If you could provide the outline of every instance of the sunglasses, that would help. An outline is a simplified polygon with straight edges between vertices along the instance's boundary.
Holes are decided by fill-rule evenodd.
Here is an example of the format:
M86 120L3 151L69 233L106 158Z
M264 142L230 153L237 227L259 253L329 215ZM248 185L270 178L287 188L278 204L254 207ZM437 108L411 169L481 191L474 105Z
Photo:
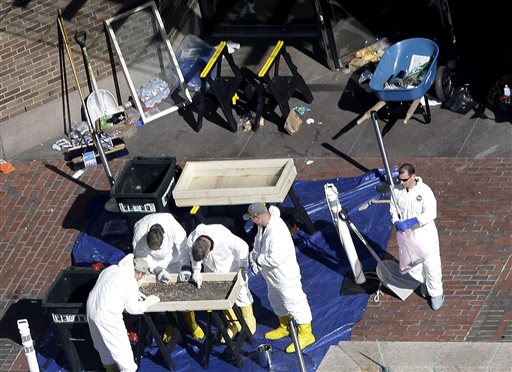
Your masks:
M399 178L399 181L402 182L406 182L413 176L411 176L405 179Z

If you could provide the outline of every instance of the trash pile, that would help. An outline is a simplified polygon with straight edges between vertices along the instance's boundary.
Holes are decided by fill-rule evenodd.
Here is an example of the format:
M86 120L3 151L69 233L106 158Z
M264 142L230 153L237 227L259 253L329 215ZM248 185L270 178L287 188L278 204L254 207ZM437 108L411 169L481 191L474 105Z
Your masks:
M85 146L92 146L94 143L89 130L88 123L84 121L73 123L71 130L67 138L63 138L58 140L52 145L52 149L57 151L68 150L74 148ZM110 134L105 132L100 135L101 142L104 142L114 137Z
M373 46L369 46L356 52L354 57L348 64L348 71L353 72L366 65L370 63L375 63L379 62L381 58L385 51L385 48L379 49Z

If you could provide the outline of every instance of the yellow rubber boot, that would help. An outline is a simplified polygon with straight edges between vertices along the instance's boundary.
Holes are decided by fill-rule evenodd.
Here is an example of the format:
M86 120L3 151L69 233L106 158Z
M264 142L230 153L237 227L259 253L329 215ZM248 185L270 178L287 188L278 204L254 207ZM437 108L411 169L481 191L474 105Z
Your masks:
M116 364L115 363L113 364L107 365L103 365L104 368L106 372L119 372L119 370Z
M316 340L312 332L311 322L306 324L298 324L298 340L301 350L314 343ZM292 342L286 349L286 353L295 353L295 344Z
M195 339L199 340L204 338L204 333L200 326L197 323L195 319L195 313L191 311L189 312L184 312L185 321L188 329L189 331Z
M228 326L227 333L232 340L241 329L242 328L240 322L239 322L237 317L232 308L223 312L228 320ZM223 337L220 342L225 344L225 341Z
M171 341L173 330L174 332L174 328L171 324L167 324L167 325L162 336L162 341L167 343Z
M289 316L285 316L287 317L279 317L279 326L275 329L266 333L265 336L266 339L275 340L283 338L290 335L288 326Z
M252 305L248 305L250 306L241 307L240 309L243 317L250 331L253 336L256 332L256 320L253 313Z

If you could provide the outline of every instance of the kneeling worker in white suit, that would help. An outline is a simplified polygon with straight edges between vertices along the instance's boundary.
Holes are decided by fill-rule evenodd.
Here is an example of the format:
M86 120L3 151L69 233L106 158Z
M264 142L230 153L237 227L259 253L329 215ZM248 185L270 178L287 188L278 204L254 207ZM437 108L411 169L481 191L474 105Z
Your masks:
M86 309L88 323L93 343L107 372L122 371L133 372L137 370L137 365L134 361L134 357L123 318L124 311L134 315L143 313L151 306L161 301L158 296L150 295L144 301L139 300L139 280L146 274L150 274L147 262L141 258L134 258L134 254L128 254L116 265L112 265L101 272L95 285L88 297Z
M237 298L236 303L240 308L242 315L252 334L256 333L256 321L254 317L252 308L253 298L248 286L248 280L247 273L249 249L247 243L224 226L219 224L213 224L209 225L201 224L188 236L187 245L190 249L193 262L193 271L192 280L200 287L202 283L202 277L201 270L203 265L206 272L225 273L242 271L242 275L244 282ZM232 337L242 329L233 310L230 309L225 312L227 317L231 320L228 330L228 334Z
M187 276L190 272L190 256L186 245L187 235L185 230L177 220L169 213L153 213L144 217L135 224L134 229L134 234L132 243L134 255L145 259L148 263L150 271L154 273L158 281L163 282L169 281L171 277L170 273L179 273L179 280L184 281L188 280ZM200 339L204 338L204 332L196 321L194 311L183 312L187 328L195 339ZM169 325L166 329L163 336L164 343L170 340L173 328Z

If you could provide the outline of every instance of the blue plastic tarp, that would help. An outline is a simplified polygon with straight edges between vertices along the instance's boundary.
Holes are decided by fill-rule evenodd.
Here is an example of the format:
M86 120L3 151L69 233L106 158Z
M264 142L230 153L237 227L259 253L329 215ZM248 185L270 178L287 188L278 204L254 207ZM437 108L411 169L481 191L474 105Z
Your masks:
M325 199L324 184L333 183L340 194L341 204L346 208L351 219L380 257L384 254L390 237L391 225L388 203L366 204L375 199L389 199L389 195L379 193L376 188L383 180L384 170L373 170L359 177L311 181L296 180L293 185L293 189L314 225L316 231L310 235L300 230L294 236L298 261L301 268L302 281L313 315L313 331L318 341L306 348L303 353L308 371L313 371L319 366L329 347L345 340L350 340L353 325L362 318L370 295L363 290L340 293L343 286L353 278L347 257L342 246ZM91 207L89 212L98 214L87 216L90 223L79 236L73 250L73 258L77 265L88 265L94 262L117 263L124 255L130 240L129 233L121 227L122 215L105 212L102 207L107 197L96 200L101 207ZM260 274L250 278L250 287L255 300L253 307L258 324L255 345L245 344L242 349L243 371L265 370L260 366L257 346L264 343L271 343L273 365L280 371L299 371L296 354L287 354L283 351L291 342L291 338L268 342L263 335L276 326L278 321L269 304L265 282ZM202 368L201 363L203 352L202 343L188 338L184 347L177 345L171 355L177 371L196 371ZM226 371L239 370L231 361L224 345L215 345L210 356L209 370ZM167 370L157 347L146 350L140 366L140 371L162 371ZM369 274L375 270L376 262L356 235L352 234L354 244L365 273ZM59 353L49 351L51 343L47 338L44 353L39 352L39 359L48 371L59 371L50 361ZM105 233L105 225L110 222L116 229L115 233ZM205 325L205 315L198 312L196 316L200 324ZM292 205L288 197L280 206L285 208ZM117 247L105 241L113 239L118 243ZM62 357L57 357L57 363L62 363ZM251 228L249 220L246 230Z

